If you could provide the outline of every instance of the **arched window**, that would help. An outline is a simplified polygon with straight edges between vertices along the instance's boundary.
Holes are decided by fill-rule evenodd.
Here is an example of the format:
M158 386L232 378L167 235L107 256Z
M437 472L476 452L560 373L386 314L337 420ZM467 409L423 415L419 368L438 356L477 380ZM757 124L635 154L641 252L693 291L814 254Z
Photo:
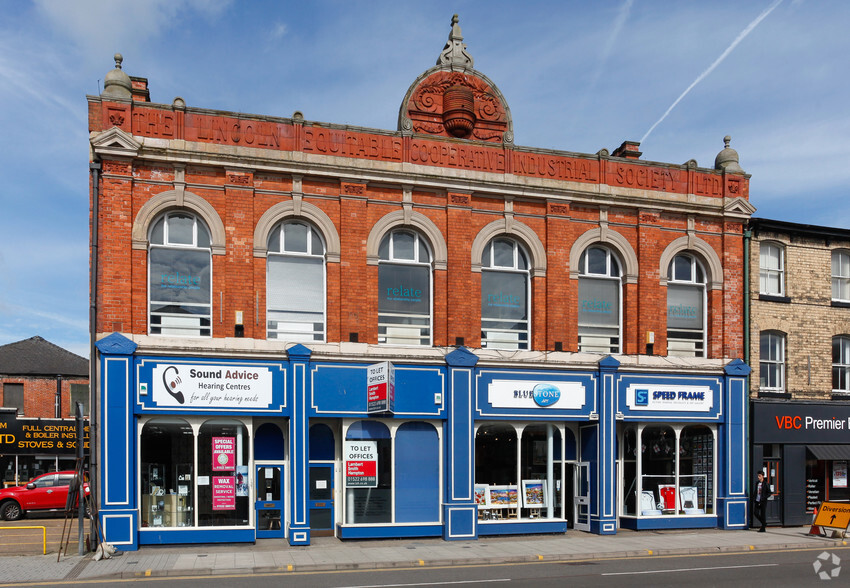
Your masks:
M846 302L850 302L850 252L843 250L832 251L831 261L832 269L832 300Z
M384 235L379 247L378 342L388 344L427 346L431 344L431 253L424 239L417 232L401 229Z
M325 338L325 245L317 230L309 224L298 221L282 222L271 230L268 240L267 269L267 338L288 341L307 342L323 342Z
M157 335L188 336L211 336L211 256L209 231L203 221L193 214L182 211L175 211L162 214L153 224L149 234L149 333Z
M760 334L760 389L775 392L785 392L785 334L772 331L765 331Z
M620 263L609 248L592 246L582 253L579 263L578 337L579 351L605 353L620 353L621 279Z
M764 242L760 244L760 281L759 292L763 294L781 296L785 296L784 281L784 249L776 243Z
M847 394L850 393L850 336L844 335L832 337L832 387L834 392Z
M529 348L530 286L528 256L522 247L514 240L503 238L496 238L485 246L482 257L481 299L482 347L513 350Z
M700 262L692 255L683 253L675 256L668 269L667 298L667 348L669 356L705 357L705 287L706 281L705 272Z

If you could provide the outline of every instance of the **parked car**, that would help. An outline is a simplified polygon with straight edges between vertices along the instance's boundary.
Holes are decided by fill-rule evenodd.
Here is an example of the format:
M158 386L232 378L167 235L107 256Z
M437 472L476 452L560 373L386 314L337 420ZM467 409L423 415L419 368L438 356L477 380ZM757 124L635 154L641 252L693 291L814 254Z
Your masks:
M68 505L69 488L76 475L74 471L60 471L43 474L34 478L24 486L12 487L0 490L0 520L13 521L23 518L30 511L65 511ZM88 483L83 482L84 493L88 496L90 490Z

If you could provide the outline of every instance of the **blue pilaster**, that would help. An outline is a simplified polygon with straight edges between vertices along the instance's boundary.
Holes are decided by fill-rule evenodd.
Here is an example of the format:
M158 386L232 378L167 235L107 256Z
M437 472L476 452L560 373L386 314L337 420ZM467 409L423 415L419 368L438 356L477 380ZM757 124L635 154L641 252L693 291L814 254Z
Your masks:
M312 351L303 345L297 344L287 350L290 366L286 395L287 403L291 408L291 416L289 423L290 452L289 457L289 477L291 486L290 499L290 518L286 534L290 545L310 545L310 527L308 501L309 493L308 458L309 454L308 441L308 418L307 414L309 394L308 367Z
M748 505L747 486L747 463L746 459L748 443L747 403L748 405L747 379L751 369L742 360L736 359L725 366L724 391L724 404L726 408L726 420L718 427L718 492L717 503L718 525L725 529L747 529L747 509Z
M620 362L609 355L599 362L599 373L600 391L598 407L598 432L597 439L598 447L596 468L591 462L591 532L599 534L615 534L617 526L616 497L616 487L617 483L614 467L616 460L616 398L615 381Z
M448 540L477 539L477 508L473 495L474 450L473 417L475 408L474 379L474 369L479 359L465 348L461 347L446 356L448 374L446 434L445 487L443 539Z
M99 356L99 405L96 442L94 448L100 461L97 465L98 479L97 498L98 514L105 542L112 544L123 550L138 550L138 516L136 472L135 462L136 448L135 420L133 412L135 381L133 366L133 355L137 347L135 343L118 333L114 333L95 343Z

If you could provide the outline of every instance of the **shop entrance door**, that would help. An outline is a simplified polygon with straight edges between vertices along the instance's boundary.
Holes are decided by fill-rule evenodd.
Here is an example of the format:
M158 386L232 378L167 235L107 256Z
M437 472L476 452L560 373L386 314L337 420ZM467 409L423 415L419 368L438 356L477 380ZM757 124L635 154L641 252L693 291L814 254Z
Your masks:
M279 462L278 464L256 465L255 474L255 481L256 493L255 498L256 520L256 538L264 538L285 537L285 527L283 516L285 511L283 494L285 465Z
M782 508L781 479L780 473L781 463L779 459L765 459L764 463L765 479L769 490L768 501L766 505L765 512L767 520L766 523L770 525L778 525L782 524Z
M311 534L317 536L333 536L334 532L334 488L333 484L334 476L334 464L315 464L311 463L309 480L310 484L309 495L310 523Z
M574 499L574 528L586 532L590 532L590 470L588 462L577 462L574 468L574 479L573 486L575 490Z

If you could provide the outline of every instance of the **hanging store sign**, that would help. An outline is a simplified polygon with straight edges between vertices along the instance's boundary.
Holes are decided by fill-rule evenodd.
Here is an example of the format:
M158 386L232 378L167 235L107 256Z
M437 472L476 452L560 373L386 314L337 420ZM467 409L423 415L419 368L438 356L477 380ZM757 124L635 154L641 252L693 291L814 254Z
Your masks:
M393 363L387 362L381 362L367 367L367 413L384 412L392 412L394 408L395 384L395 375Z
M269 368L238 365L233 364L217 365L168 364L163 363L155 366L152 371L152 400L159 406L195 408L267 408L272 401L272 374Z
M669 412L710 412L713 407L713 389L709 386L642 384L632 384L626 390L626 404L631 410Z
M377 441L346 441L344 449L345 453L345 473L346 487L364 487L373 488L377 487Z
M488 384L488 401L493 408L545 408L578 410L584 406L586 398L585 386L580 382L551 381L494 380Z

